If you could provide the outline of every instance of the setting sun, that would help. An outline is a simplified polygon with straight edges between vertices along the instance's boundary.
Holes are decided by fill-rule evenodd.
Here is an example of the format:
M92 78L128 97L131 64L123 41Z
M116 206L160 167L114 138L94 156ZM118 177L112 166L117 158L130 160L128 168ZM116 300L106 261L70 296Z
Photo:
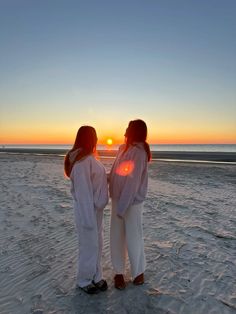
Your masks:
M110 138L108 138L106 142L108 146L109 144L111 146L113 144L113 140Z

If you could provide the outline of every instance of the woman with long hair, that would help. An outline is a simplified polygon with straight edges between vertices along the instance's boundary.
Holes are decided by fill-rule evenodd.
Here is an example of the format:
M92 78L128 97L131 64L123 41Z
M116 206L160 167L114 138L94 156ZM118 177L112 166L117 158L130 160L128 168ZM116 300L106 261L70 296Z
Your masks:
M103 210L108 202L108 196L107 177L104 166L95 157L97 138L96 131L92 126L82 126L78 131L73 147L66 155L64 165L65 175L71 179L71 192L73 197L75 217L75 222L78 235L79 245L78 259L77 280L76 286L89 294L93 294L107 289L107 283L102 277L102 272L101 261L103 242Z
M143 203L147 194L148 174L148 166L151 156L149 145L146 141L147 135L147 127L144 121L137 119L129 122L125 135L126 140L124 144L120 147L110 174L110 194L112 201L111 226L110 235L111 260L115 273L114 281L116 289L124 289L126 285L124 278L125 267L127 252L129 258L132 278L135 285L139 285L144 283L145 260L143 235L142 226L142 217Z

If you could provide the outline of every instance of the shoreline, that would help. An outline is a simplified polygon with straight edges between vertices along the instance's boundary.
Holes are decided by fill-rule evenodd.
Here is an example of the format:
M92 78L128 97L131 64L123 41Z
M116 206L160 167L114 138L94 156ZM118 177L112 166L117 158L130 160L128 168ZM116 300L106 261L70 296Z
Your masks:
M104 209L104 234L102 262L103 277L108 281L108 291L91 297L75 289L77 266L78 242L74 221L74 213L70 190L70 180L64 177L63 166L63 156L57 155L2 153L0 157L1 165L1 186L0 195L1 211L0 215L1 245L0 261L1 265L0 280L4 288L0 293L0 312L17 314L28 313L82 313L93 314L97 308L97 314L144 313L198 314L215 313L234 314L236 309L235 289L236 265L235 255L236 233L235 205L236 201L235 189L236 167L225 164L174 162L155 161L150 163L149 172L148 194L143 206L143 234L147 266L145 272L145 284L138 287L133 285L127 260L125 272L126 288L124 292L114 289L113 270L110 259L110 226L111 200ZM102 161L107 173L112 168L112 157L103 157Z
M232 152L201 152L191 151L187 152L183 151L152 151L152 160L180 161L185 161L198 162L198 161L213 162L236 163L236 153ZM23 148L0 148L0 153L27 154L31 154L54 155L62 155L62 156L66 154L67 150L63 149L57 149ZM118 150L97 150L99 157L115 157Z

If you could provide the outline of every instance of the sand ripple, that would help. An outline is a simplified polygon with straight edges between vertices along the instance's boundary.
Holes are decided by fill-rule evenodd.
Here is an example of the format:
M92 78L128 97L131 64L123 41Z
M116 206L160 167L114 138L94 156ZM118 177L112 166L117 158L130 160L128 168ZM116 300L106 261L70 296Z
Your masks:
M76 260L77 252L77 237L75 232L69 182L63 178L63 158L55 156L34 156L1 154L0 231L0 280L2 288L0 294L0 314L17 313L109 313L166 313L201 314L236 313L236 197L235 193L236 181L236 166L228 165L153 162L150 166L149 192L144 211L144 225L145 247L147 259L146 284L140 287L134 287L131 282L125 291L116 291L112 285L112 273L109 254L109 235L110 203L105 210L105 229L103 262L104 276L108 281L109 290L105 293L90 297L75 289ZM105 159L107 169L111 168L111 160ZM127 268L126 280L130 280L130 275Z

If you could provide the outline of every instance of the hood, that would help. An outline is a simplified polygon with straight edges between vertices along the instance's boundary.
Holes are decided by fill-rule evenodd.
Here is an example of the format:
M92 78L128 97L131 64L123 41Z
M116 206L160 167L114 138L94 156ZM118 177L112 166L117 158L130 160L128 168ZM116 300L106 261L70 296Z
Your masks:
M67 154L69 155L69 160L71 164L73 163L81 150L80 148L73 151L71 151Z

